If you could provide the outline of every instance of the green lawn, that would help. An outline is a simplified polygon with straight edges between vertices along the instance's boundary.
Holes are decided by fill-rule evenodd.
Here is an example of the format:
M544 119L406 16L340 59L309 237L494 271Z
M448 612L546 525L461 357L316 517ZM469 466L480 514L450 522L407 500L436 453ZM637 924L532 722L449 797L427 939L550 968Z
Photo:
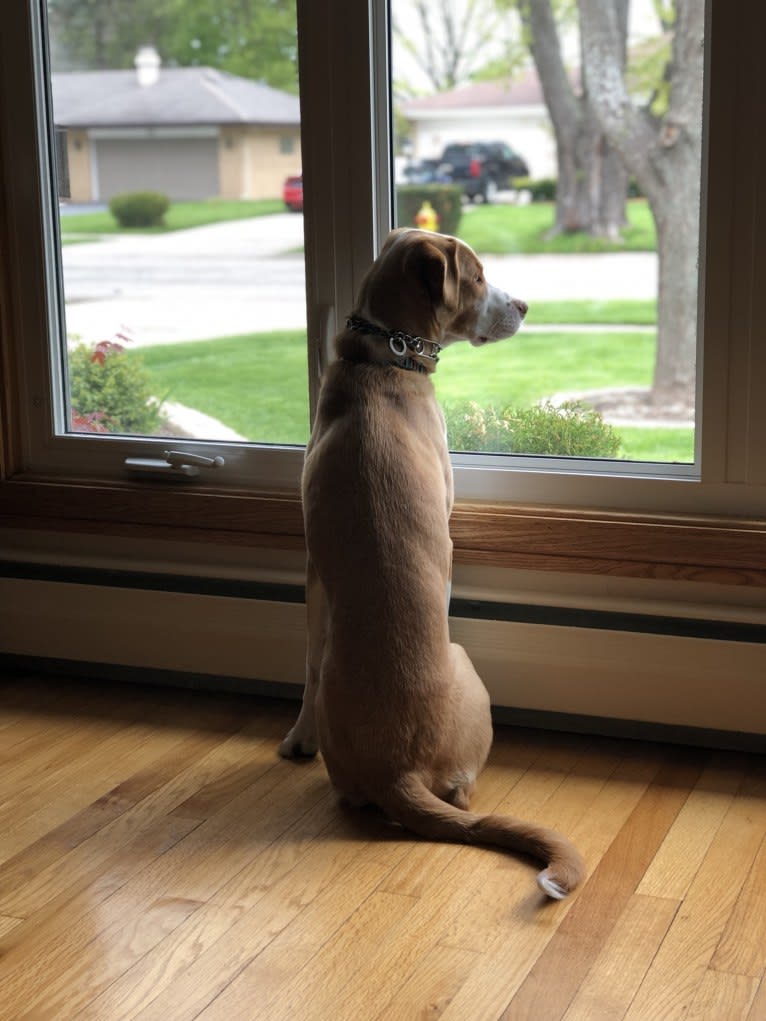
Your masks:
M61 217L62 240L67 243L67 235L127 233L140 233L153 234L181 230L214 223L263 216L285 211L284 203L279 199L270 199L245 201L213 199L204 201L172 203L165 216L164 226L147 228L121 228L108 211L65 215Z
M156 393L216 418L252 441L269 443L304 444L308 437L308 396L306 342L305 332L278 331L265 333L148 347L128 354L142 360L157 381Z
M292 444L304 444L308 436L306 337L300 330L267 333L150 347L130 354L141 358L156 380L156 393L213 416L252 441ZM477 350L466 344L456 344L443 352L436 380L437 395L443 403L475 402L503 408L510 405L529 406L553 393L617 386L645 386L650 384L654 355L654 336L649 332L605 332L588 335L554 331L521 334L509 341ZM689 429L645 429L636 427L617 430L623 441L623 457L640 460L693 461L693 432Z
M617 245L577 233L547 239L546 235L553 223L554 207L549 203L535 203L525 206L501 205L467 206L460 224L459 235L481 254L528 254L585 252L652 251L656 246L653 218L645 200L635 199L628 203L629 227L625 230L622 242ZM212 199L204 201L172 203L166 215L163 227L121 229L108 211L61 216L62 243L71 243L85 235L124 233L164 233L212 223L269 215L285 211L283 201L276 199L245 201Z
M617 386L648 386L651 381L654 352L654 336L650 333L606 332L577 334L553 332L521 333L510 340L477 350L466 344L455 344L443 352L435 381L437 393L442 402L466 400L499 407L528 406L556 393L596 389Z
M645 199L633 199L627 205L629 225L624 231L621 243L615 244L581 233L563 234L547 240L546 235L554 221L554 206L550 203L535 203L525 206L503 205L466 206L457 234L481 255L496 254L553 254L594 253L624 251L655 251L656 237L652 214Z
M606 301L584 300L560 301L536 301L532 303L525 321L529 324L536 325L545 324L632 325L647 326L656 324L657 305L655 300L641 300L619 299Z
M694 463L694 430L687 428L648 428L632 427L620 427L616 430L622 439L623 455L626 459L638 461L655 461L667 463Z

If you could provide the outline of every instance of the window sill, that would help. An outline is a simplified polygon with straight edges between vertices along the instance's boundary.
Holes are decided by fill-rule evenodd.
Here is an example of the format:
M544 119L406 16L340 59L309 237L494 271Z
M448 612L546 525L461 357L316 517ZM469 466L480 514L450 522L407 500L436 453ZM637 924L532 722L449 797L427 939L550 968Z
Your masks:
M766 587L766 521L754 518L613 512L534 505L458 502L451 521L455 562L522 569ZM167 486L11 480L0 483L0 527L203 542L234 546L295 550L303 549L303 528L300 501L296 494L262 494L183 490Z

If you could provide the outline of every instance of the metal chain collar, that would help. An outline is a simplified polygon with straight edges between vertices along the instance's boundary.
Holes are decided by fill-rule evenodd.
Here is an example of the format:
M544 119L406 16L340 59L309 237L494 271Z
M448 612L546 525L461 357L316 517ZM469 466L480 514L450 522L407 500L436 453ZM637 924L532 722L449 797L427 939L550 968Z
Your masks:
M408 351L435 363L439 360L438 355L442 349L439 344L421 337L408 334L401 331L385 329L353 315L346 320L347 329L383 337L389 340L389 349L398 357L406 355Z

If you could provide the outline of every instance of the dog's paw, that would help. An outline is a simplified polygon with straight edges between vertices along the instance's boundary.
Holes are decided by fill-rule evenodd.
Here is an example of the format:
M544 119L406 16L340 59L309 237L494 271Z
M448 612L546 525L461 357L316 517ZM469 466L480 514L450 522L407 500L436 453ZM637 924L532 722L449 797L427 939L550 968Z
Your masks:
M316 756L318 749L316 740L312 737L301 736L292 729L279 746L279 754L282 758L289 759L309 759Z

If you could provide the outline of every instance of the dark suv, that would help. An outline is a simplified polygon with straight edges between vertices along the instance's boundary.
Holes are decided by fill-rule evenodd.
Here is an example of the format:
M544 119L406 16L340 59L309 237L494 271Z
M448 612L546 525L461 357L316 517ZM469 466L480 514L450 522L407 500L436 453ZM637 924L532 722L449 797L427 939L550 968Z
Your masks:
M524 159L503 142L476 142L463 144L454 143L446 146L438 163L437 173L440 179L461 185L467 197L474 201L491 202L499 191L509 188L511 178L528 176L529 170Z

